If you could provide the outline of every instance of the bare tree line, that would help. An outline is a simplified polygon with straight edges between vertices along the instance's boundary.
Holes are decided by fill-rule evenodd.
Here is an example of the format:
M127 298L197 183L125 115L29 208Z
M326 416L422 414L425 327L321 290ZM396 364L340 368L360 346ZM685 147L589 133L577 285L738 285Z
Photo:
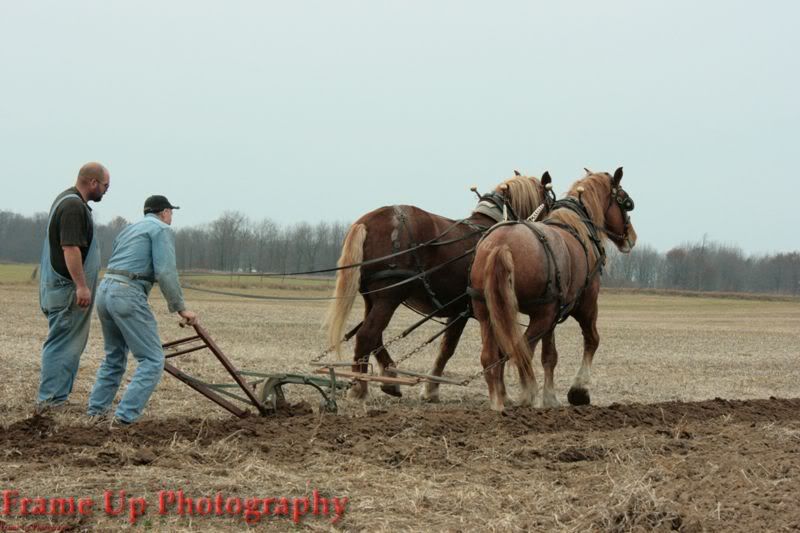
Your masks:
M335 266L349 224L341 222L298 223L284 226L270 219L252 220L240 212L229 211L207 224L178 229L176 233L176 250L178 266L180 270L212 270L228 272L288 272L321 269ZM716 243L704 237L701 242L680 244L664 254L645 244L640 244L629 254L620 254L608 245L608 259L604 274L604 286L727 292L755 292L800 296L800 252L757 255L747 255L739 247ZM0 210L0 261L35 263L39 261L46 229L47 215L40 213L29 217ZM96 224L95 231L101 247L103 264L107 263L114 239L129 222L118 216L107 224Z
M800 295L800 252L759 255L746 255L739 247L716 243L704 237L702 241L695 243L685 243L673 248L666 253L662 253L647 245L637 245L630 254L622 254L610 248L604 281L604 286L724 292L747 292L781 294L796 296Z
M224 213L210 224L180 229L176 232L176 251L178 266L180 270L214 270L230 272L295 272L322 269L335 266L349 224L340 222L320 222L313 224L302 222L283 227L269 218L253 221L241 213L232 211Z
M321 222L314 224L306 222L283 226L268 218L258 221L251 220L242 213L231 211L225 213L210 223L176 230L176 256L178 268L182 270L213 270L229 272L281 272L314 270L335 266L349 224L342 222ZM0 261L34 263L39 262L46 232L47 214L39 213L29 217L6 211L0 211ZM95 224L95 235L100 245L102 265L107 264L115 238L129 222L121 217L116 217L107 224Z

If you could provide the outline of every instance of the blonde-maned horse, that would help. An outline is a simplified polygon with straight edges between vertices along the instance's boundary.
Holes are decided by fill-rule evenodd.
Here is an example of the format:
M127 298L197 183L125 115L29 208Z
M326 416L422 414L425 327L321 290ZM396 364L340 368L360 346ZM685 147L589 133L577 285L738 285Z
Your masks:
M548 198L544 187L552 181L546 171L541 179L518 175L499 184L493 192L483 197L470 217L460 222L408 205L381 207L362 216L351 226L346 236L338 265L343 266L378 260L360 267L339 270L331 304L325 322L329 344L340 354L345 325L357 294L362 293L365 306L364 321L356 333L353 370L367 373L369 354L384 345L383 334L398 306L404 304L419 312L445 318L449 327L444 334L432 373L440 377L447 362L454 352L469 316L469 298L465 296L474 248L482 234L502 218L504 210L521 218L528 218ZM385 347L375 353L383 375L395 376L385 368L396 366ZM423 400L438 402L438 384L428 383L422 394ZM349 393L351 397L362 399L367 395L366 382L356 381ZM383 385L382 389L386 394L401 396L398 385ZM408 283L383 290L382 289L416 277ZM383 261L379 258L397 254Z
M498 224L485 234L477 247L470 280L473 310L480 323L482 340L481 362L484 368L492 409L503 411L507 398L503 377L504 361L502 352L519 368L522 390L521 405L534 405L537 389L532 364L533 351L540 338L543 342L541 357L544 372L543 407L559 405L553 386L553 376L558 357L553 330L559 322L571 315L579 322L584 340L583 361L567 397L571 405L590 404L589 384L592 359L600 341L596 326L601 271L605 258L603 242L607 237L622 253L629 253L638 237L627 213L634 208L633 200L621 187L622 167L613 174L591 172L574 183L564 198L556 202L543 222ZM517 312L528 315L530 322L523 335L517 324Z

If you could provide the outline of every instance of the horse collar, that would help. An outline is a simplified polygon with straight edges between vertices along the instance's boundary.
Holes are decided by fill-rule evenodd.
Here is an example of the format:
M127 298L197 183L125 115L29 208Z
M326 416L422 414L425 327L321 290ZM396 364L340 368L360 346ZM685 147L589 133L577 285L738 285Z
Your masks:
M568 196L555 202L551 212L559 208L565 208L571 210L579 216L588 230L589 237L598 254L597 263L597 269L602 272L602 269L605 262L606 255L602 240L598 233L598 229L591 217L587 208L579 198ZM583 245L582 241L573 227L569 232ZM566 226L559 223L551 222L549 218L545 223L562 227ZM584 252L586 255L588 265L588 250L584 247ZM587 271L587 284L590 276Z

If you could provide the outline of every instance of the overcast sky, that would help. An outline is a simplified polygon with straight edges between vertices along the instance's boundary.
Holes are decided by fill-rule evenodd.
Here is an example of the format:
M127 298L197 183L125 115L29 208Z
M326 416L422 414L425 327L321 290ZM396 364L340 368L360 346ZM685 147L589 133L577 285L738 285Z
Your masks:
M110 192L94 211L97 222L107 222L117 215L136 220L146 195L163 194L182 208L175 216L175 227L208 222L227 210L239 210L255 220L269 217L283 224L301 221L349 221L384 204L409 203L456 219L468 215L475 203L470 184L486 191L517 169L537 176L549 168L559 195L588 168L611 171L624 165L623 185L637 203L632 217L641 241L662 250L707 236L754 253L799 250L798 162L800 103L800 3L772 1L587 1L583 2L345 1L26 1L0 0L0 174L3 185L0 208L26 214L47 210L55 195L72 184L80 164L93 159L107 164L113 177Z

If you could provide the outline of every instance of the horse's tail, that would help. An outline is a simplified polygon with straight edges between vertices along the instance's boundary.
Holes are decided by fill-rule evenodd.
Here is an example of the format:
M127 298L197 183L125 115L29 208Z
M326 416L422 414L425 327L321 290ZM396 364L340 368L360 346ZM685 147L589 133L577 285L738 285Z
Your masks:
M484 293L489 314L492 332L500 350L510 358L523 374L533 377L532 358L533 354L524 335L520 336L517 321L517 316L519 308L514 286L514 261L510 248L504 244L491 250L488 256L484 271Z
M330 303L323 327L327 328L328 345L335 348L337 356L341 356L341 344L346 321L350 312L359 289L361 276L360 267L354 267L337 270L335 290L333 295L335 299ZM363 247L367 234L366 225L360 223L352 225L346 236L340 257L337 263L339 267L361 263L363 259Z

